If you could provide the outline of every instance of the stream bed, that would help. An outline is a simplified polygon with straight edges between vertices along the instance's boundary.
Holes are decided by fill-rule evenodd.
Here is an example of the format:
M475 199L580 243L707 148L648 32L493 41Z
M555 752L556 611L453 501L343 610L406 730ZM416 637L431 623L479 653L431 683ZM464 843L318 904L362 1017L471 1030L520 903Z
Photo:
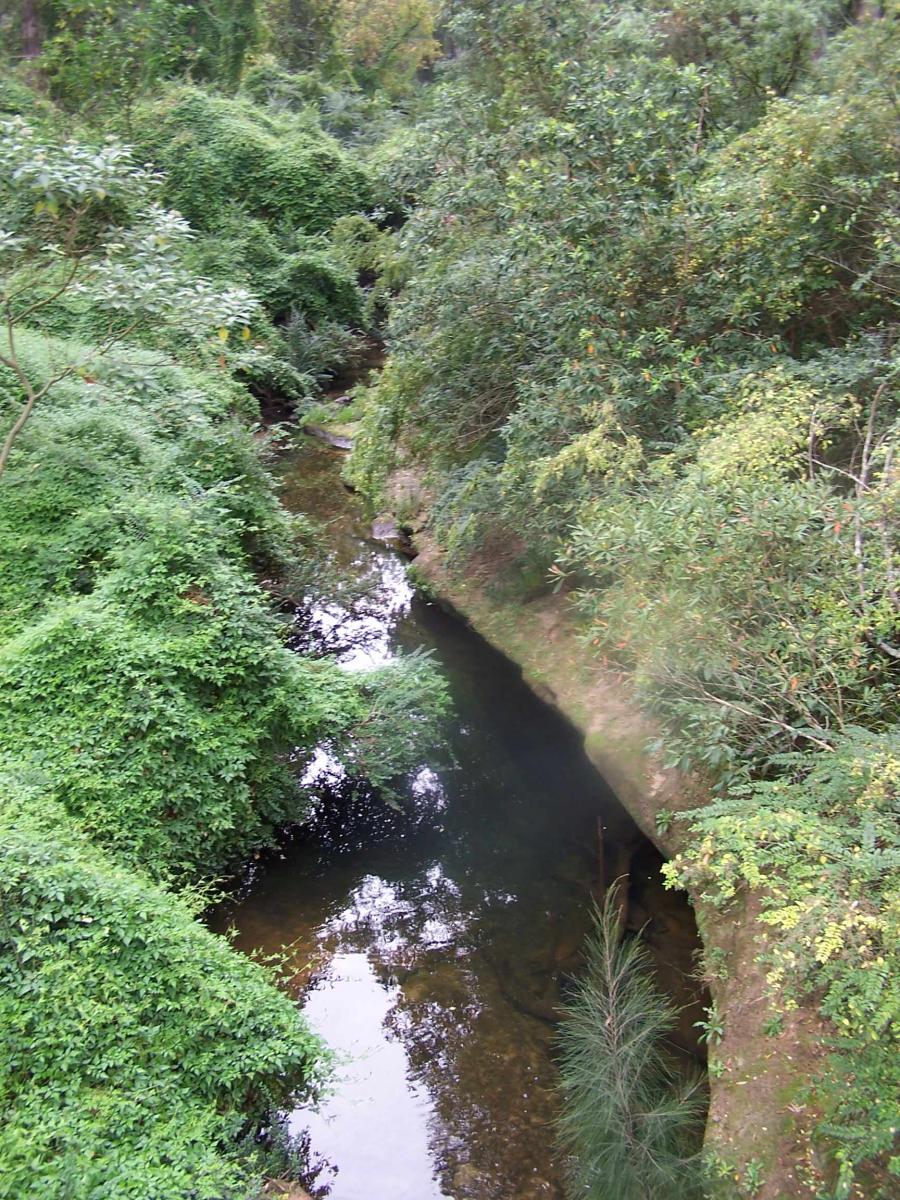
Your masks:
M331 649L353 670L421 646L431 651L449 682L454 708L448 726L448 753L424 760L407 781L402 812L350 789L325 750L298 768L324 801L313 820L248 873L240 889L211 916L213 929L237 928L237 945L248 952L287 951L294 989L311 1024L339 1056L335 1088L316 1113L301 1108L290 1116L291 1131L308 1139L311 1150L310 1194L335 1200L557 1200L562 1196L559 1157L554 1144L557 1078L553 1058L556 1010L578 958L598 880L598 821L607 847L629 846L632 906L658 925L675 973L684 974L695 944L693 922L661 900L656 852L636 840L634 826L584 755L577 732L527 688L515 667L455 618L413 592L400 556L368 538L354 501L339 484L341 453L308 441L284 457L282 499L291 510L330 520L328 540L340 565L366 586L364 595L316 606L293 631L296 643Z

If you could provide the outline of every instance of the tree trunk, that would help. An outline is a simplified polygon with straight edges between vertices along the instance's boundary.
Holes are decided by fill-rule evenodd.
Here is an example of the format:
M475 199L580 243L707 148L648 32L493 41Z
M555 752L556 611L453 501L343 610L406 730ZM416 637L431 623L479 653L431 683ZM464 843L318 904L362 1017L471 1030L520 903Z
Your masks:
M27 60L34 60L40 55L42 47L42 33L38 15L36 0L22 0L21 33L22 57Z

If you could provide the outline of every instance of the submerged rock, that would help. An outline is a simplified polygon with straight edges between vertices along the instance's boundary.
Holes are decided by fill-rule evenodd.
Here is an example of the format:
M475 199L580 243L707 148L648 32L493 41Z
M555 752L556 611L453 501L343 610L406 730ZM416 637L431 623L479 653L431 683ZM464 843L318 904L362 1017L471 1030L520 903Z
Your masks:
M415 553L408 532L400 526L390 514L376 517L371 526L371 535L373 539L388 545L406 556L413 557Z
M344 427L330 428L319 425L303 425L303 432L335 448L350 451L353 447L353 439Z
M373 522L371 530L373 539L383 541L391 541L399 539L402 536L401 531L393 518L390 515L377 517Z
M463 1163L453 1172L452 1181L453 1193L457 1200L484 1200L485 1196L489 1195L489 1189L492 1181L489 1176L478 1170L471 1163Z

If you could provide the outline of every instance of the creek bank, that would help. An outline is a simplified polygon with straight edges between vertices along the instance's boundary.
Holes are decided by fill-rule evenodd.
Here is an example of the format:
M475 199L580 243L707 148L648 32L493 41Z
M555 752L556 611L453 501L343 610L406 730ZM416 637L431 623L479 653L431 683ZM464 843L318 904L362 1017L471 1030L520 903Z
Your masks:
M710 1106L704 1148L722 1176L713 1186L715 1196L753 1195L760 1200L815 1196L822 1179L821 1164L810 1134L817 1114L803 1103L802 1091L824 1062L823 1027L814 1008L805 1005L787 1013L773 1003L764 967L758 961L765 939L757 897L749 893L722 913L698 896L691 896L704 949L704 972L723 1031L710 1037ZM603 667L586 652L564 596L556 595L517 600L500 598L489 577L464 576L449 569L439 546L427 530L428 497L415 471L398 471L392 479L390 507L403 517L415 548L415 573L427 593L458 616L521 669L523 679L539 697L557 708L581 734L586 755L608 782L632 819L665 858L671 858L685 845L686 825L670 817L705 805L711 796L703 781L668 768L646 748L659 731L634 700L626 679Z

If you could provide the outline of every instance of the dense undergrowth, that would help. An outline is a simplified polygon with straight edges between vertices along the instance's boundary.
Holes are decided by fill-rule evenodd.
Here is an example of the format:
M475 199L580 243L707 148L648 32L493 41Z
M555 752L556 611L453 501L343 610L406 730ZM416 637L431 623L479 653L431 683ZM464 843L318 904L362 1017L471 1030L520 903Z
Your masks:
M1 1194L8 1197L89 1196L153 1197L247 1195L253 1185L254 1118L313 1088L324 1067L321 1044L306 1028L290 1001L273 988L267 974L196 923L197 904L157 887L142 872L99 849L85 832L90 824L73 821L43 771L23 764L19 756L4 763L0 784L0 826L3 834L2 933L4 951L0 964L4 1050L1 1090L5 1118L0 1136Z
M356 273L327 236L336 219L367 207L367 173L321 129L313 112L297 117L224 94L164 82L164 72L122 111L89 114L83 73L102 75L104 43L72 45L72 20L124 39L138 34L88 4L56 17L59 40L45 45L43 80L12 73L0 89L4 119L0 197L0 433L0 818L3 865L0 889L0 1196L9 1197L237 1198L259 1194L263 1174L280 1172L278 1111L316 1094L328 1072L328 1054L277 982L275 968L248 961L198 922L214 882L309 809L295 767L324 739L354 775L381 786L412 765L444 704L443 686L421 657L366 675L293 653L259 578L278 579L297 597L323 586L329 573L315 528L281 510L263 462L258 400L277 395L303 406L354 352L364 328Z
M323 738L343 749L347 763L383 780L405 766L390 707L395 690L405 713L423 694L405 676L357 681L326 661L307 661L289 651L253 580L252 566L290 548L288 522L277 506L240 411L249 399L223 375L186 371L153 358L155 386L136 396L129 385L129 367L148 368L147 353L124 353L105 362L96 379L59 388L23 434L4 481L0 529L4 626L0 657L0 743L4 748L4 1032L4 1184L7 1195L87 1194L113 1185L122 1196L221 1195L252 1178L233 1138L294 1092L308 1096L323 1052L289 1000L274 992L264 971L242 960L193 922L196 906L180 896L185 885L237 863L282 823L302 819L305 802L284 755L302 756ZM32 333L19 341L26 354L47 341ZM17 403L16 389L6 386L4 414ZM379 755L362 757L373 738Z
M897 686L900 639L897 442L898 14L814 0L671 6L651 1L619 4L449 4L456 58L421 104L416 125L380 148L372 162L411 202L390 269L407 277L391 318L391 360L368 400L350 479L384 504L392 469L412 466L426 477L432 530L457 568L526 594L553 586L569 597L580 618L586 651L632 678L639 698L662 720L665 761L707 777L720 800L688 820L687 849L669 867L670 879L724 910L747 887L760 890L770 935L762 947L777 1007L818 1004L833 1055L805 1098L818 1114L822 1153L811 1195L889 1195L896 1186L898 1109ZM771 1164L718 1164L752 1191Z
M236 413L234 385L153 360L157 387L139 398L125 382L78 382L59 389L26 429L2 483L3 640L0 646L0 741L4 747L3 1024L3 1195L87 1195L112 1187L122 1196L221 1195L253 1175L237 1158L235 1136L296 1087L307 1093L322 1049L261 969L242 960L195 923L196 905L170 891L229 864L268 837L275 822L300 816L301 804L275 754L344 726L355 703L347 683L325 665L303 663L285 649L251 582L248 550L286 539L286 529ZM124 354L103 366L114 378L148 362ZM4 418L18 404L17 390L4 379ZM30 333L22 349L43 348L44 338Z
M244 347L235 368L260 396L307 402L317 394L317 386L351 362L364 329L363 298L352 267L328 236L338 219L368 209L373 189L366 169L322 130L316 115L256 105L250 99L211 95L196 88L175 88L135 109L129 134L136 153L164 174L164 201L185 215L199 234L189 252L192 264L200 274L221 282L246 284L263 303L270 327L257 329L253 343Z

